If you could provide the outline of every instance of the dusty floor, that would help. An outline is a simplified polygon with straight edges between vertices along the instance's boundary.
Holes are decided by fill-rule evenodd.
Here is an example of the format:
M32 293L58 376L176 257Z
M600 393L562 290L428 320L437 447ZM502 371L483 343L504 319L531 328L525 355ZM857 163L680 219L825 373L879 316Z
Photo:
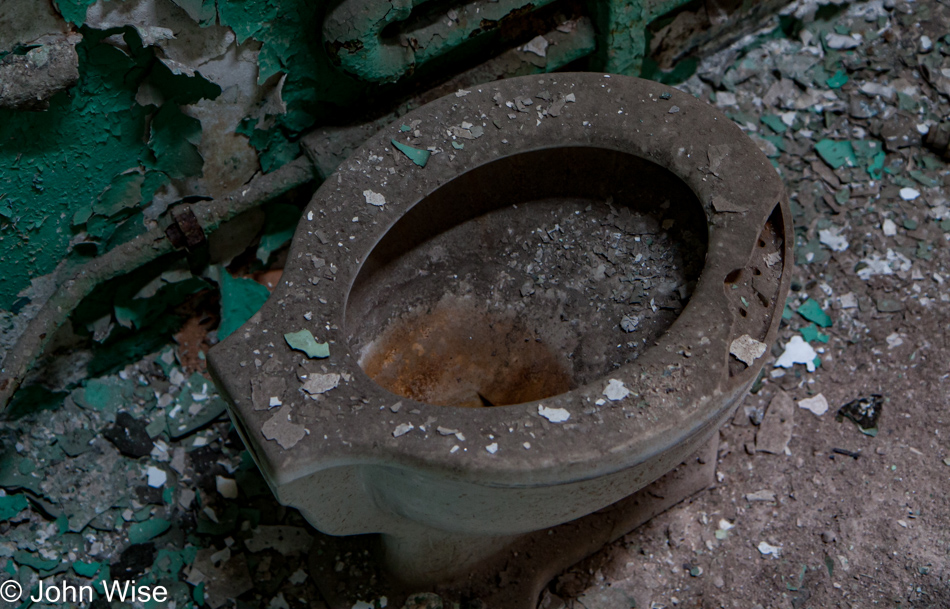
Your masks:
M792 196L796 227L796 272L784 326L762 380L722 432L717 486L668 511L552 583L547 605L609 609L676 607L794 609L829 607L950 607L950 427L946 426L950 309L950 218L947 164L922 145L921 135L950 110L950 8L934 1L875 1L847 6L797 4L781 21L704 62L683 88L715 103L753 137L774 161ZM17 579L29 591L42 580L83 582L122 577L169 585L176 608L196 605L281 608L322 606L304 560L313 532L299 515L276 504L223 415L222 405L202 372L217 300L198 294L180 313L191 319L171 346L156 345L148 357L129 357L122 371L88 380L37 410L21 412L0 425L0 577ZM845 403L881 395L876 432L835 416ZM795 335L817 350L820 366L772 367ZM77 359L105 370L102 353L85 353L64 363L58 385L67 388ZM819 416L800 403L821 395L829 409ZM162 279L169 286L191 279L180 273ZM110 334L109 320L95 331ZM820 411L821 399L804 403Z

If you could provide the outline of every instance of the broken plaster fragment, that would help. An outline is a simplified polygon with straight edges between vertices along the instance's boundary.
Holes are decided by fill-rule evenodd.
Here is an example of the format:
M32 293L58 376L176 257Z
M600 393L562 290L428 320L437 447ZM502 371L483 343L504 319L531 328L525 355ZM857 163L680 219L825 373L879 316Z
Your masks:
M777 558L781 552L781 548L777 546L774 546L764 541L763 541L758 544L757 549L763 556L767 556L771 555L773 558Z
M486 451L490 453L491 454L496 454L498 450L498 446L497 442L495 442L485 447Z
M714 195L711 200L711 203L716 212L723 213L741 213L747 210L746 206L739 205L734 202L719 195Z
M165 471L155 466L149 466L146 471L148 487L159 488L163 486L167 480L167 475Z
M707 155L709 166L709 172L719 178L719 170L723 160L728 156L731 150L730 146L727 144L723 144L719 145L710 145L707 150Z
M818 231L819 237L819 241L833 251L840 252L847 250L849 246L847 239L841 234L845 227L833 226L826 229L822 229Z
M273 417L263 424L261 431L266 439L276 441L283 449L289 449L296 445L306 434L307 432L304 426L292 423L290 419L290 409L281 408Z
M392 433L393 437L397 438L406 434L411 431L415 427L410 423L401 423L394 429Z
M381 194L368 189L363 191L363 195L365 199L366 203L379 207L385 205L386 201L385 197Z
M315 374L313 373L308 375L307 381L303 385L303 389L311 395L322 394L335 388L339 385L341 376L335 373L321 374Z
M215 478L216 489L219 494L226 499L236 499L238 496L238 488L236 480L218 475Z
M796 364L805 364L809 372L815 371L816 367L814 360L817 358L817 353L800 335L794 335L785 346L785 350L781 356L777 359L774 365L776 367L791 368Z
M561 423L567 421L570 417L570 412L562 408L550 408L539 404L538 409L538 414L553 423Z
M625 387L623 382L617 379L609 379L608 384L602 393L609 400L614 401L618 401L623 399L630 395L631 391Z
M519 49L524 52L532 53L542 58L546 57L546 51L549 45L547 39L540 35L534 38Z
M749 367L760 357L766 352L766 344L745 334L732 341L730 348L730 353Z
M794 426L795 407L791 399L784 391L779 390L772 398L756 433L755 444L755 451L776 454L784 454L788 449L788 444L791 439Z
M471 91L460 89L455 93L456 97L460 98L465 96L471 93Z
M829 408L827 399L820 393L813 397L801 400L798 403L799 407L808 410L817 416L821 416L827 412Z
M301 351L311 358L325 358L329 357L329 350L328 343L318 343L308 329L303 329L297 332L283 334L288 345L293 349Z

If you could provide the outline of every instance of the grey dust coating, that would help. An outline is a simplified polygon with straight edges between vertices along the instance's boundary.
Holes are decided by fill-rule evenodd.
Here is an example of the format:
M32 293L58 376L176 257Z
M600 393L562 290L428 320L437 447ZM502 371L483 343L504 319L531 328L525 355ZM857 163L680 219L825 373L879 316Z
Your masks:
M487 164L437 190L398 221L374 250L357 279L347 305L346 333L365 373L395 394L432 404L459 406L492 406L524 403L557 395L593 381L635 360L669 327L685 306L701 271L706 251L706 227L700 204L681 180L651 162L606 150L567 147L534 152ZM436 222L441 210L456 210L476 217L452 216Z
M230 404L232 419L280 502L298 508L314 526L335 536L381 532L385 559L405 582L446 581L463 575L522 533L559 525L612 504L648 484L695 452L725 421L762 367L764 346L774 341L789 284L791 227L786 195L774 168L748 137L718 111L686 94L653 82L601 74L565 73L509 79L458 92L416 109L366 142L316 192L294 237L281 284L258 314L209 352L209 368ZM479 331L477 349L496 348L512 361L549 366L566 391L540 399L521 390L517 377L499 397L483 379L443 395L445 403L517 403L492 407L454 408L393 393L367 375L389 343L397 344L392 379L401 377L399 358L410 357L392 334L417 335L424 318L445 319L455 358L473 358L463 326ZM290 348L283 335L304 330L329 346L329 357L317 359ZM729 354L738 338L750 365ZM653 256L648 266L637 266L636 254Z

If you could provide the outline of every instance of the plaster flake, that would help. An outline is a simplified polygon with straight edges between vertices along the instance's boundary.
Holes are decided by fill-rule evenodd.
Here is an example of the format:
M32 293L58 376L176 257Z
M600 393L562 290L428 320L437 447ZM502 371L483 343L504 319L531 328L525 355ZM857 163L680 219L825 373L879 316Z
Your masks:
M264 437L268 440L275 440L283 449L288 449L293 448L307 433L305 426L295 424L291 422L290 415L291 409L288 407L281 407L274 415L274 416L263 424L261 431Z

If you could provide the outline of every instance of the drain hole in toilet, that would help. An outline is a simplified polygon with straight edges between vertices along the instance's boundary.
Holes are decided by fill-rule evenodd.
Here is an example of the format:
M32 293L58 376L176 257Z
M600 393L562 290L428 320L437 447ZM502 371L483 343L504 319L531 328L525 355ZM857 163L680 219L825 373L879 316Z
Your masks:
M706 256L706 224L701 205L685 184L666 170L637 157L599 149L572 148L548 150L502 159L456 178L420 202L386 234L364 265L348 298L345 329L362 368L376 383L398 395L433 404L474 407L516 404L553 396L598 379L643 354L675 320L688 301Z

